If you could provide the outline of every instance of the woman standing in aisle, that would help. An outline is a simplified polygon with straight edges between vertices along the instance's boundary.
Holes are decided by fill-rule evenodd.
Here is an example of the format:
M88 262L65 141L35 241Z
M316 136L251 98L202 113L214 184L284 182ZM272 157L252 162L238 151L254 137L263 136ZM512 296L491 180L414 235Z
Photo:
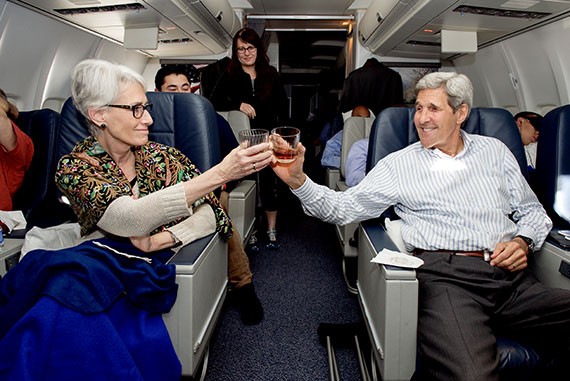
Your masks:
M288 118L288 98L277 70L269 64L269 60L259 36L253 29L244 28L237 32L233 39L231 60L226 70L220 77L211 97L212 102L217 111L239 110L246 114L250 120L251 128L260 128L269 130L284 123ZM261 202L267 222L268 249L278 249L276 229L279 187L284 186L270 168L265 168L259 172L260 179L259 184Z

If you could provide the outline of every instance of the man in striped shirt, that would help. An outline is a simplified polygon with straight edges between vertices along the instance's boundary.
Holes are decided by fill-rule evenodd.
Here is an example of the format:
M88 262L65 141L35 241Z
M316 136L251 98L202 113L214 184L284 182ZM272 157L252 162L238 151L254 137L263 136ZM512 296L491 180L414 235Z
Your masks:
M498 380L498 360L496 348L496 334L530 342L544 348L567 348L570 335L570 291L548 288L537 282L527 269L528 256L542 245L552 226L551 221L521 173L518 163L509 149L497 139L465 133L460 127L468 117L472 103L473 89L470 80L464 75L453 73L430 73L420 80L416 87L416 110L414 121L420 141L389 155L379 162L359 184L343 192L337 192L313 182L302 170L305 149L301 144L298 158L291 166L275 165L274 170L300 200L306 213L331 223L340 225L377 217L391 205L402 220L402 237L408 250L424 260L424 265L416 270L420 288L418 326L418 349L422 363L415 377L422 380Z

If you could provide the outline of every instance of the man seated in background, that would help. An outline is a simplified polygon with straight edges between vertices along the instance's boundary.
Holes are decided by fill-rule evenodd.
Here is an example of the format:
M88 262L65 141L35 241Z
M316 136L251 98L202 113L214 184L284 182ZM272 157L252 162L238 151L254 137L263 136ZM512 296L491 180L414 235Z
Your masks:
M348 187L352 187L358 184L366 175L366 166L369 143L368 137L354 142L349 151L347 157L345 167L345 182Z
M539 137L539 133L542 120L542 116L536 113L527 111L517 113L514 117L515 121L520 132L525 151L529 171L535 170L536 164L537 142Z
M15 125L15 121L19 114L17 107L8 101L6 93L0 88L0 210L7 211L12 210L12 198L21 185L25 174L31 163L34 151L33 143L31 139Z
M228 279L233 290L233 294L243 322L249 325L257 324L262 321L264 313L263 308L255 292L252 281L253 277L249 264L249 260L245 252L241 236L232 221L233 229L233 233L228 242ZM155 91L162 92L177 92L190 93L190 83L184 68L177 66L165 66L158 71L155 77ZM225 128L220 126L221 121L226 123L225 119L222 121L218 120L218 125L220 137L220 144L223 157L230 151L238 145L237 141L229 125ZM220 193L219 199L222 206L226 212L228 211L229 197L228 189L224 188ZM229 133L223 133L222 130L229 130ZM232 138L235 143L233 147L231 142ZM224 119L220 115L216 113L219 118Z
M181 66L171 65L173 66L165 66L158 70L155 76L155 91L160 92L177 92L192 93L191 84L185 68ZM218 132L220 140L220 152L222 157L224 157L233 149L238 146L237 140L228 122L220 115L216 113Z
M326 142L325 148L322 155L321 164L323 167L340 168L341 161L342 143L343 130L340 130L332 137ZM368 108L364 106L357 106L352 110L351 115L353 117L374 117Z

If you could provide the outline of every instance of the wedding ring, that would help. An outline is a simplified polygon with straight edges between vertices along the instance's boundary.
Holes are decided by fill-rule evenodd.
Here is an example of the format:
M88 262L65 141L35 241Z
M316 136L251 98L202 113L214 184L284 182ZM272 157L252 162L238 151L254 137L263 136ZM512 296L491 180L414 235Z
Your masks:
M253 170L256 171L256 163L253 163Z

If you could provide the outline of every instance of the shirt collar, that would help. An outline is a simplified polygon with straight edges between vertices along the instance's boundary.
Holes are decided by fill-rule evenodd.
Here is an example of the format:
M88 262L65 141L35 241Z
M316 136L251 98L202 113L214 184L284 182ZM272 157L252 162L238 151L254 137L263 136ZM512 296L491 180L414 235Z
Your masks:
M441 158L459 158L465 155L468 151L472 145L473 141L472 137L467 133L464 130L460 129L460 135L463 141L463 147L461 151L456 155L453 157L443 152L437 148L432 149L428 149L428 151Z

